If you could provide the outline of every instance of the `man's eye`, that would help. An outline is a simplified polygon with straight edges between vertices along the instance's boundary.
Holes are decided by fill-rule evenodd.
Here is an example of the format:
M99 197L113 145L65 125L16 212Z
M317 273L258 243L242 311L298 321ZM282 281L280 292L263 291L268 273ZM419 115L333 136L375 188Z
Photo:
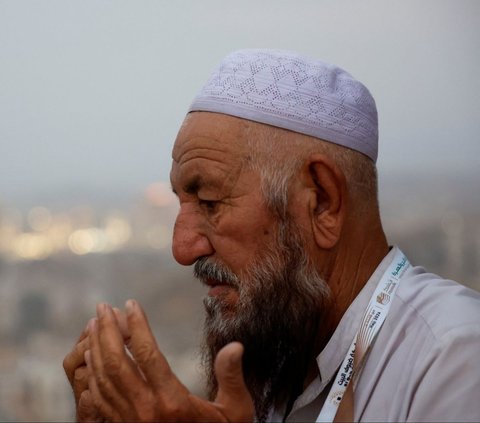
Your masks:
M200 198L199 203L200 205L209 211L214 211L218 203L217 201L211 200L201 200Z

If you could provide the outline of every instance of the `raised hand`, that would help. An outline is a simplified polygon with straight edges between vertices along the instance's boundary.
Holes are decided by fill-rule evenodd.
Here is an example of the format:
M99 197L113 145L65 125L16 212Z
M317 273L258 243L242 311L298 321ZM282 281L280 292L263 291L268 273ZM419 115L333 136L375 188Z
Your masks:
M94 324L89 336L89 349L84 353L88 369L88 385L92 401L100 416L107 421L219 421L242 422L253 421L253 402L244 382L241 363L242 363L243 346L238 343L229 344L219 352L216 360L215 367L219 388L215 402L209 402L191 394L174 374L156 343L143 310L137 302L129 300L126 306L126 320L130 337L128 342L129 352L125 349L124 338L117 318L113 310L109 305L101 304L97 306L97 320Z

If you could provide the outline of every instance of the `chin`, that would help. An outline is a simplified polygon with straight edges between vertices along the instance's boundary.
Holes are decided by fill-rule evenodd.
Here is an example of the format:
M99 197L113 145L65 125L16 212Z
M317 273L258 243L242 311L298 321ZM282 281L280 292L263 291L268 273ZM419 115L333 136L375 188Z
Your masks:
M216 286L209 290L208 294L203 299L208 321L212 322L210 324L218 328L223 326L226 322L236 318L238 312L239 296L238 291L230 287L220 287Z

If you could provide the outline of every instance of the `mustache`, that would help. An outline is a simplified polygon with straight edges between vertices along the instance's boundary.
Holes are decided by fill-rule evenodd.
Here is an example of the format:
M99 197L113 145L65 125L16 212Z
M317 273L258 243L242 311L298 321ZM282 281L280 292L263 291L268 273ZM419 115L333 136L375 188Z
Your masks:
M234 287L239 287L239 279L237 275L230 269L225 264L213 261L207 257L202 257L195 262L193 275L203 283L207 285L207 281L214 281L218 283L223 284L230 285Z

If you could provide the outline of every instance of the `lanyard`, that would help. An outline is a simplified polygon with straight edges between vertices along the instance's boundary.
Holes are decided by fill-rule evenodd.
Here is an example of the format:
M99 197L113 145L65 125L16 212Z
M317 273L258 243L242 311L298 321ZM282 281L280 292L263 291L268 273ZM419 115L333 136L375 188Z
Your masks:
M393 260L381 278L371 298L363 316L360 327L337 374L333 384L317 419L317 423L322 422L333 422L341 401L352 378L356 379L354 380L347 394L353 395L353 389L364 364L366 356L374 341L376 336L382 325L389 311L391 303L401 278L410 265L405 255L397 248ZM351 397L349 403L353 405L353 397ZM353 409L348 411L350 411L353 419Z

